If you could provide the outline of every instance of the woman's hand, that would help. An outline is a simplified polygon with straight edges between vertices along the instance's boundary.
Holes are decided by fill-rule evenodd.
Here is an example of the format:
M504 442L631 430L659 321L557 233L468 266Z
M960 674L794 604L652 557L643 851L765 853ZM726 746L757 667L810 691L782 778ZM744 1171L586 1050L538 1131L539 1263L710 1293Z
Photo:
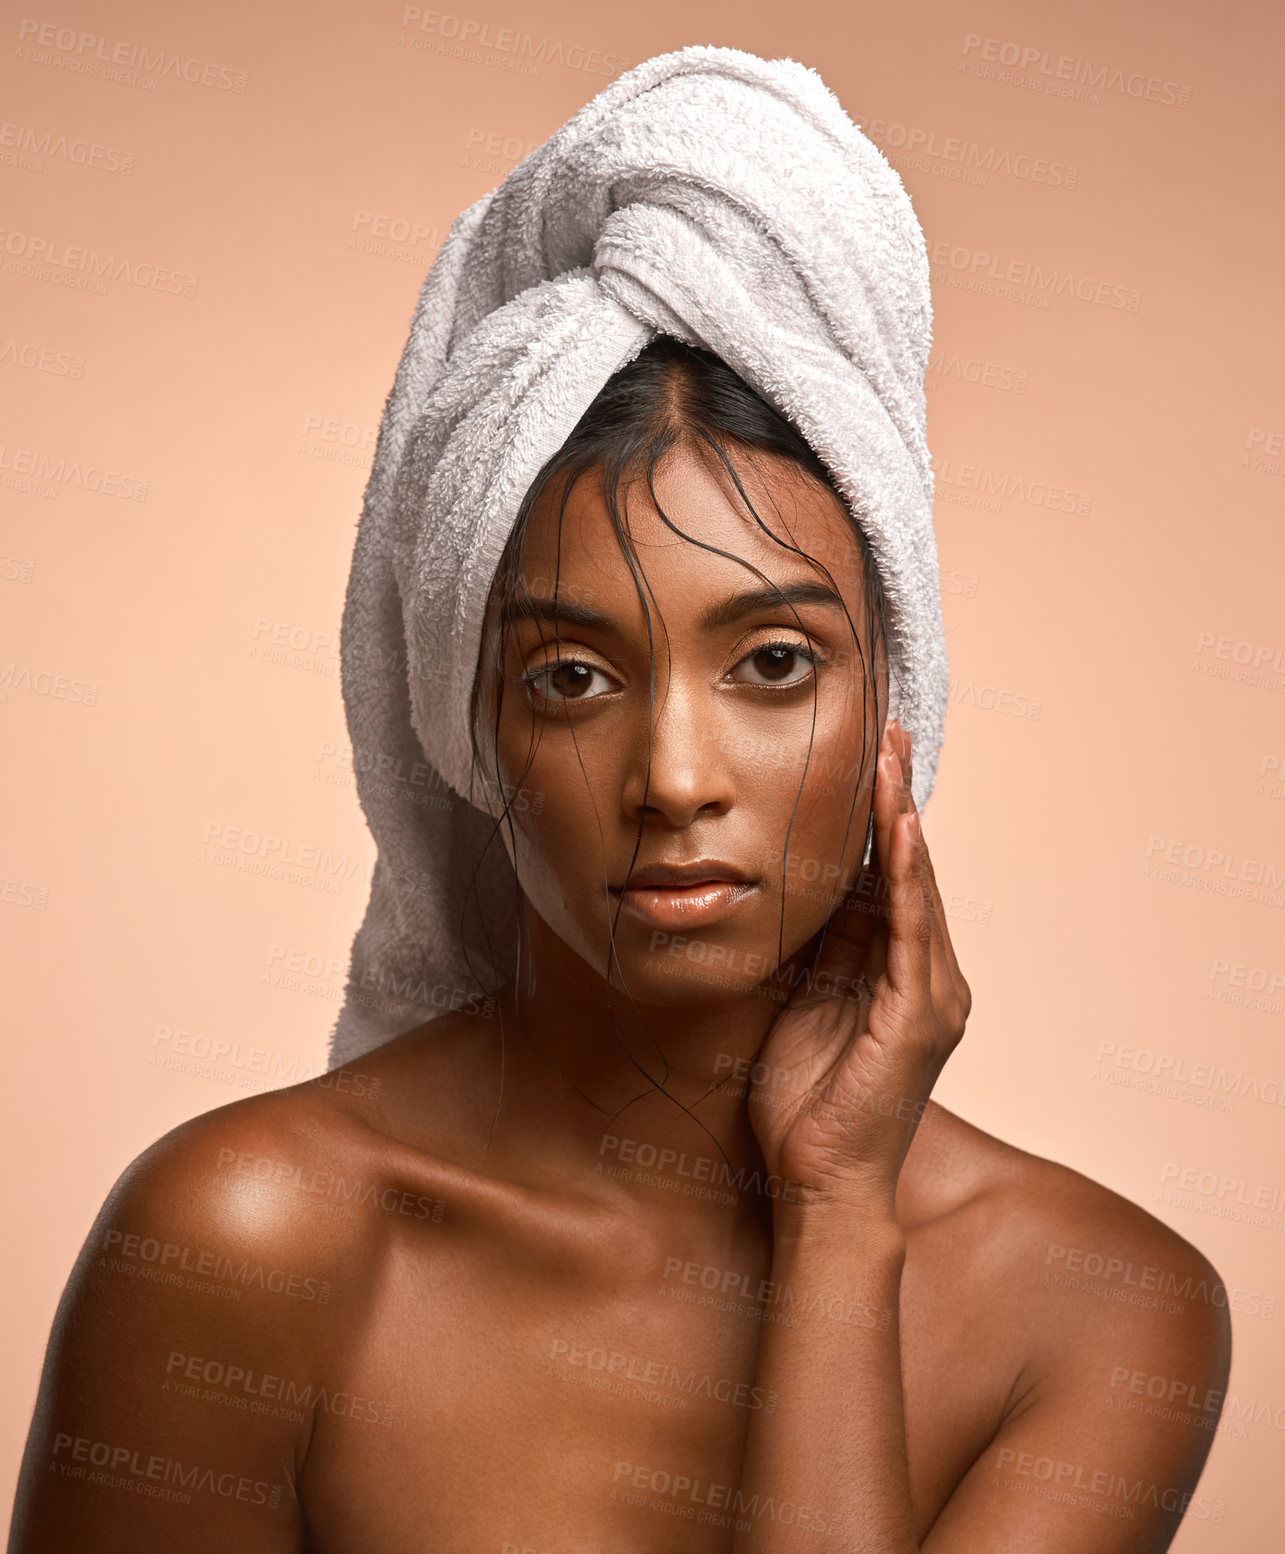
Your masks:
M911 739L895 721L888 725L880 751L874 801L878 867L866 870L826 924L817 967L798 981L757 1055L756 1078L746 1103L768 1170L790 1182L789 1201L802 1204L840 1200L892 1217L898 1176L936 1079L963 1033L972 999L950 941L944 909L910 789Z

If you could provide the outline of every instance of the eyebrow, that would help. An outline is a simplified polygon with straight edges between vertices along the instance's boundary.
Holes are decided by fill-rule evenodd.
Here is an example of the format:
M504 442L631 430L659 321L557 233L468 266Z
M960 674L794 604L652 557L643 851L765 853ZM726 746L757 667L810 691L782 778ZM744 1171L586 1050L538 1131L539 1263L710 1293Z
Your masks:
M817 605L847 611L842 598L826 584L815 579L767 587L728 596L708 608L701 616L698 625L707 631L731 624L749 615L775 607ZM549 597L528 595L516 598L507 613L507 619L526 618L537 622L545 621L607 632L619 630L610 617L583 606Z

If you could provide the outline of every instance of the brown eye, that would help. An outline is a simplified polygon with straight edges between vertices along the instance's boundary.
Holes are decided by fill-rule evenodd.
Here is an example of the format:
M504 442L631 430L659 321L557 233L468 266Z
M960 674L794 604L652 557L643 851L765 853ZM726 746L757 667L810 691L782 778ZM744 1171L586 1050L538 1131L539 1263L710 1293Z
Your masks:
M737 666L751 665L757 677L744 683L789 687L805 684L820 661L820 656L810 648L796 642L781 641L762 644L751 651Z
M535 698L548 702L557 703L595 699L603 691L589 692L595 676L604 681L609 680L604 672L582 661L566 659L530 672L523 676L523 681Z

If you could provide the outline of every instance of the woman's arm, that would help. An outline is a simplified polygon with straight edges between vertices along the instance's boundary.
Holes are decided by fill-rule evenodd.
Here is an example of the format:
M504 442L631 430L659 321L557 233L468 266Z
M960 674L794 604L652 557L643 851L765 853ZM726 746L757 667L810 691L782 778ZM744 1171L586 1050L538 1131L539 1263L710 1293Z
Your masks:
M827 925L824 952L814 981L797 986L759 1053L767 1080L752 1087L747 1106L768 1167L792 1183L791 1201L774 1203L773 1301L786 1321L764 1321L756 1380L781 1399L770 1419L754 1419L746 1445L739 1508L752 1530L737 1535L736 1554L791 1554L829 1536L829 1546L901 1554L916 1550L908 1463L898 1312L906 1242L894 1208L899 1173L939 1072L962 1035L972 999L952 950L910 792L909 740L891 723L881 747L873 801L880 874L863 874L852 897Z
M255 1121L263 1103L249 1100L194 1120L161 1139L133 1163L110 1194L81 1252L57 1311L21 1472L9 1545L10 1553L154 1554L295 1554L304 1547L304 1523L293 1485L308 1442L323 1327L332 1320L337 1292L323 1239L295 1207L248 1196L221 1165L233 1152L278 1153Z
M865 986L862 999L808 994L787 1006L760 1053L769 1081L750 1092L750 1110L768 1167L796 1185L792 1202L776 1200L771 1289L755 1381L778 1395L777 1409L751 1419L737 1505L736 1554L796 1554L803 1549L842 1549L845 1554L1098 1554L1157 1554L1168 1546L1197 1481L1211 1438L1207 1430L1109 1406L1108 1375L1191 1376L1191 1384L1220 1400L1230 1354L1224 1292L1209 1264L1180 1238L1100 1188L1028 1192L1000 1205L986 1245L999 1320L1021 1335L1011 1396L993 1442L962 1480L921 1545L912 1506L899 1326L905 1236L895 1214L896 1180L937 1075L961 1035L972 1002L950 945L944 910L910 796L909 751L899 737L900 750L884 747L875 810L886 924L872 933L873 914L840 935L818 988ZM1184 1287L1206 1293L1163 1315L1096 1296L1067 1305L1041 1277L1040 1245L1064 1239L1047 1231L1070 1225L1098 1249L1170 1270Z
M899 1224L877 1214L846 1213L842 1205L792 1210L775 1225L769 1308L783 1320L765 1320L754 1384L774 1390L779 1400L772 1414L752 1415L735 1513L752 1527L736 1536L734 1554L792 1554L805 1550L877 1551L881 1554L907 1554L918 1549L912 1516L897 1314L905 1242Z
M1037 1223L1010 1265L1003 1311L1014 1326L1021 1324L1026 1360L1023 1377L995 1437L957 1486L922 1543L925 1554L1030 1554L1081 1554L1163 1554L1184 1518L1219 1527L1215 1545L1237 1547L1235 1515L1214 1492L1196 1491L1225 1395L1231 1352L1227 1289L1198 1250L1133 1206L1094 1187L1092 1225L1085 1221L1080 1200L1027 1207L1024 1217ZM1115 1297L1139 1290L1116 1279L1103 1294L1096 1281L1085 1279L1079 1289L1061 1290L1042 1282L1051 1240L1044 1214L1050 1210L1116 1267L1157 1272L1166 1292L1133 1304Z
M751 1527L733 1544L737 1554L796 1554L803 1550L883 1554L1162 1554L1184 1517L1221 1526L1228 1510L1216 1495L1195 1493L1225 1393L1230 1357L1227 1291L1208 1262L1182 1239L1099 1188L1003 1204L1024 1231L1010 1237L995 1265L995 1306L983 1319L1019 1332L1020 1376L994 1439L964 1476L921 1543L914 1535L897 1314L903 1245L899 1228L846 1206L788 1212L775 1241L769 1305L791 1319L764 1322L755 1383L778 1394L776 1411L752 1415L736 1511ZM1064 1293L1042 1282L1054 1226L1074 1223L1078 1240L1124 1268L1160 1270L1176 1297L1131 1305L1095 1291ZM1162 1406L1147 1407L1163 1383Z

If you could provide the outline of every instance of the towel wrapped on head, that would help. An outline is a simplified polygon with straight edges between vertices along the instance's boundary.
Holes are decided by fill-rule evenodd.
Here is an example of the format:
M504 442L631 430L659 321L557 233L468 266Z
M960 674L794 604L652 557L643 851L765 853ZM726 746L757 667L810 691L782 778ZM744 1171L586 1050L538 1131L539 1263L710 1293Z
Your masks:
M512 865L494 833L492 797L480 790L472 756L470 708L488 596L523 497L609 379L660 333L712 351L796 426L823 462L874 554L888 605L890 709L913 737L915 799L922 807L933 787L948 693L922 383L932 334L928 261L922 233L900 178L810 67L728 48L693 45L643 62L607 87L454 222L425 283L383 419L356 542L341 632L342 683L359 796L379 850L367 912L354 942L345 1002L331 1039L332 1068L504 981L515 961Z

